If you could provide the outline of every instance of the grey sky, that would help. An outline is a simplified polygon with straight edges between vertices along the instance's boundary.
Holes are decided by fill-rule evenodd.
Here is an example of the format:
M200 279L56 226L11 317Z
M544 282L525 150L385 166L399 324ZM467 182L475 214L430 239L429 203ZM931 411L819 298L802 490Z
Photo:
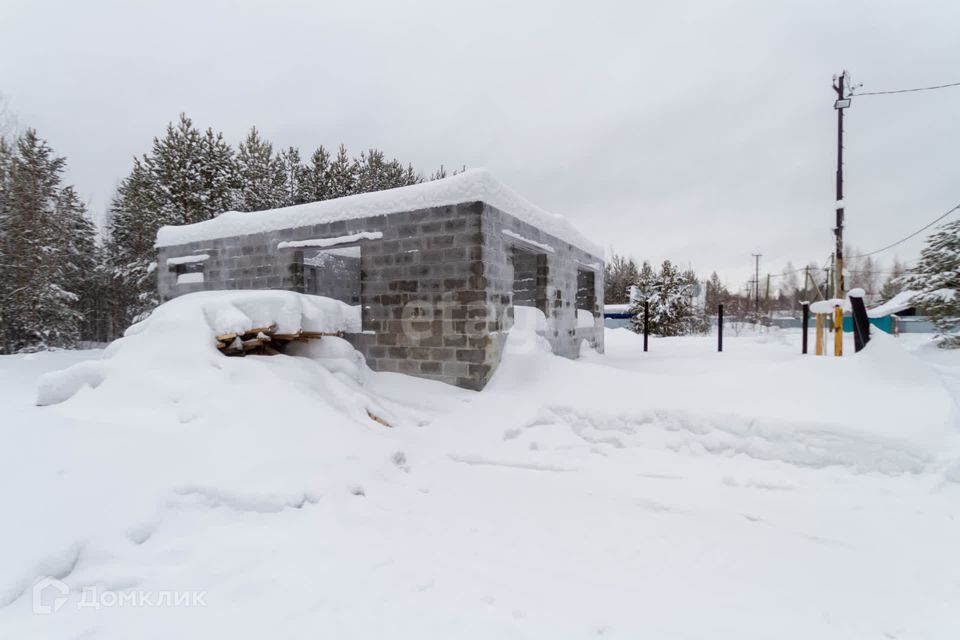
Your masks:
M741 286L752 270L751 252L760 252L773 272L787 262L825 261L831 251L836 134L830 77L845 67L869 91L960 81L960 3L954 2L457 2L127 2L4 0L0 6L0 86L22 126L34 126L69 163L69 178L99 216L118 181L177 113L186 111L200 128L212 126L237 143L253 123L277 146L296 145L307 155L318 145L346 144L353 154L373 145L428 172L441 164L483 166L540 207L567 215L594 240L640 258L672 259L706 274L715 269L733 286ZM960 87L938 91L855 99L848 118L846 199L849 243L867 252L900 238L960 201ZM919 238L881 256L912 258L923 244Z

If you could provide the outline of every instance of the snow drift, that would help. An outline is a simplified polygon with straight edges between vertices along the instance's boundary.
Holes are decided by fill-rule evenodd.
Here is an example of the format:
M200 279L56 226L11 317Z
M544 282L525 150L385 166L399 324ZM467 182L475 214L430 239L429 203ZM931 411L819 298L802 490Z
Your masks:
M150 406L158 395L176 398L183 387L183 375L194 376L198 385L214 385L228 365L216 348L215 336L275 325L277 333L318 332L358 332L360 328L360 309L331 299L285 291L217 291L193 293L179 297L160 306L145 320L130 327L121 338L107 348L102 359L79 363L65 370L45 375L38 384L37 404L42 406L66 401L84 388L97 388L106 383L117 390L125 405L135 398Z
M166 306L97 361L101 382L49 407L32 405L32 376L89 354L54 353L0 358L0 389L7 412L0 433L0 502L13 525L0 528L0 627L11 637L75 638L92 632L105 638L265 636L379 638L709 637L734 638L952 638L959 622L953 585L960 580L955 398L960 394L960 360L931 346L919 355L902 347L910 340L877 337L864 352L839 359L799 356L799 334L774 333L731 337L721 355L711 338L654 339L648 354L631 331L608 331L606 356L588 352L578 362L552 355L540 336L545 320L535 308L517 308L498 371L481 394L418 378L369 371L348 343L334 337L299 345L299 356L224 358L211 345L212 332L278 320L289 309L290 326L306 323L304 308L252 292L230 301L182 302L182 317ZM204 590L206 607L80 607L88 588L113 599L174 590ZM62 609L50 617L31 611L31 588L43 576L55 576L71 589ZM376 424L367 412L387 417L395 429ZM189 345L160 338L186 332Z

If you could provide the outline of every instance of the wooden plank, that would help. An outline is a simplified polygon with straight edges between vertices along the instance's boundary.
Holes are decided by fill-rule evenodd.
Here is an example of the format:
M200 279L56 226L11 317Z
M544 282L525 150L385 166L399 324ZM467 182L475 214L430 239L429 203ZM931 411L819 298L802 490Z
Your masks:
M245 330L241 332L231 332L215 336L217 340L223 342L230 342L236 338L242 336L252 335L255 336L261 333L268 335L274 333L277 327L276 324L272 324L266 327L257 327Z
M389 428L392 428L392 425L382 418L374 414L368 409L367 412L368 416L375 422Z
M270 343L269 338L265 339L257 338L242 341L243 351L249 351Z

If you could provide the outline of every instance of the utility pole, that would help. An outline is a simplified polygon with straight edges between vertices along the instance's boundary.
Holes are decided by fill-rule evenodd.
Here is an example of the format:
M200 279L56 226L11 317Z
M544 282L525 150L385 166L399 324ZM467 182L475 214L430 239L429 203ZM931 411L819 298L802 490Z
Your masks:
M769 272L767 273L764 302L765 307L764 311L768 318L771 317L770 292L771 280L771 276Z
M842 298L844 294L843 265L843 227L844 223L843 180L843 126L844 112L850 105L850 99L846 92L849 80L848 73L844 70L835 80L833 88L838 96L834 106L837 113L837 159L836 182L836 219L835 236L836 244L834 264L834 275L835 279L834 292L836 298Z
M755 298L755 313L757 318L759 319L760 311L759 282L759 260L762 254L751 254L755 259L755 276L754 280Z

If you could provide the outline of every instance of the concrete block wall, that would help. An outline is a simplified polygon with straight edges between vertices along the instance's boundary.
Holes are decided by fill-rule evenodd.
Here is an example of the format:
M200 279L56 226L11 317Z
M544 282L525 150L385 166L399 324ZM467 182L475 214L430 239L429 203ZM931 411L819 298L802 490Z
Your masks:
M383 240L366 242L362 249L363 275L364 335L352 337L354 344L365 356L370 367L379 371L394 371L442 381L471 389L481 390L488 380L478 366L485 358L486 330L473 316L470 308L485 298L485 281L483 276L480 229L481 203L473 202L415 212L389 215L376 228L384 233Z
M382 239L360 241L362 333L348 336L374 370L406 373L480 390L487 380L478 364L483 362L486 344L486 326L469 316L475 314L467 308L485 299L480 230L481 203L476 202L377 216L161 248L158 257L158 285L163 301L192 291L232 289L283 289L304 292L305 280L294 249L276 249L279 242L335 237L362 232L382 232ZM176 276L165 262L168 258L209 253L210 257L204 264L204 282L178 285Z
M602 300L603 282L602 260L483 203L468 203L316 225L161 248L158 255L158 284L162 300L198 290L249 289L282 289L305 292L301 249L277 249L279 242L337 237L362 232L381 232L382 239L360 241L360 291L363 333L347 336L374 370L405 373L474 389L483 389L499 362L506 330L512 325L515 249L536 263L537 279L534 285L547 294L543 302L550 325L547 337L557 354L576 358L581 340L586 340L599 350L603 349L602 314L596 308L597 327L576 328L577 268L596 267L596 300ZM203 264L204 282L180 285L166 259L201 254L210 256ZM505 229L554 249L552 253L503 234Z
M581 343L585 341L598 352L604 352L604 339L602 309L604 282L603 259L489 205L484 205L481 225L483 238L483 261L487 283L487 293L491 306L491 314L500 320L496 326L491 326L491 337L484 362L490 369L490 375L500 360L505 343L505 332L512 326L513 315L511 302L517 268L529 269L530 255L538 257L537 275L545 302L545 313L548 325L545 336L556 354L572 358L579 357ZM594 272L594 279L593 314L593 326L577 327L577 308L578 274L581 270ZM530 305L530 294L523 292L524 304Z

